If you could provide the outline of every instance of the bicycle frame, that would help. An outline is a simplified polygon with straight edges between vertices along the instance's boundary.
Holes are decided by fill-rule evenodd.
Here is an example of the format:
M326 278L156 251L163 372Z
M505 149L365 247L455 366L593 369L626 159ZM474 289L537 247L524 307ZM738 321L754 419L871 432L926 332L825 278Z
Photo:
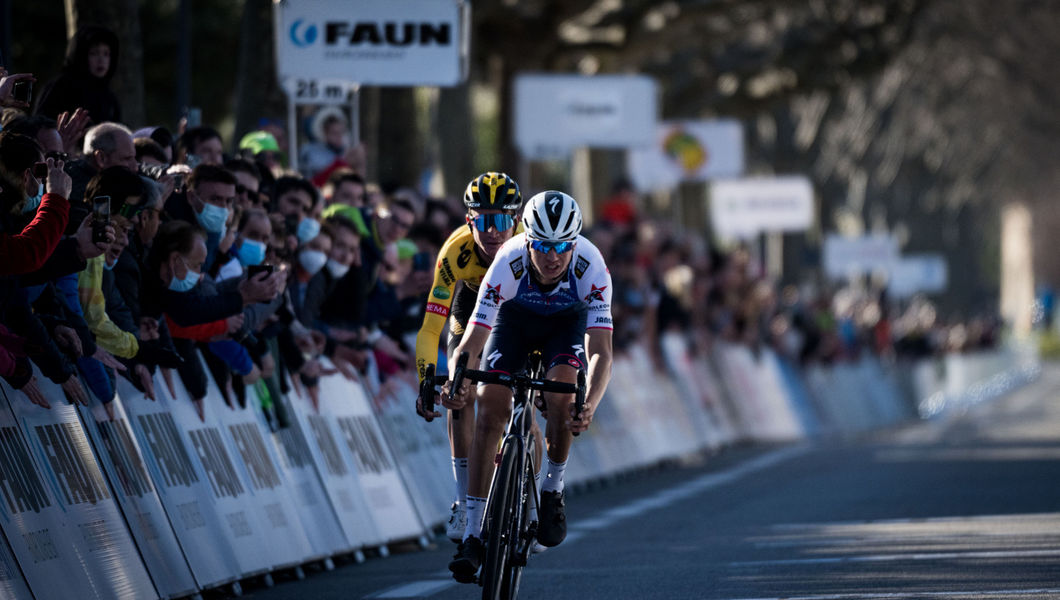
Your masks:
M576 393L576 414L582 410L585 393L585 375L579 370L578 385L543 379L541 360L531 360L530 374L511 375L466 369L467 357L466 352L459 357L454 373L452 390L458 389L465 377L477 382L504 385L513 390L513 409L500 448L500 462L495 470L485 510L486 520L483 527L483 538L486 542L486 556L479 581L483 588L483 597L492 600L516 597L522 569L526 564L530 549L536 537L536 523L528 520L531 509L540 509L535 476L537 470L532 452L533 442L531 430L534 418L531 394L535 392Z

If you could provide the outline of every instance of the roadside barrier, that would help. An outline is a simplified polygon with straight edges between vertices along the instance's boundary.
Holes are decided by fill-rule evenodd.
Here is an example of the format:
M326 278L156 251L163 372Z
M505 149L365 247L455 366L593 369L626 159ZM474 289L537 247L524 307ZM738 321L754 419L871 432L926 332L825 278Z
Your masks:
M396 377L382 385L371 374L363 384L335 375L321 378L318 408L303 390L276 397L264 384L247 389L245 405L227 403L215 383L209 386L202 419L177 377L172 394L160 373L154 380L158 401L149 400L119 376L112 421L102 406L74 407L66 403L60 388L38 374L38 382L53 408L45 411L0 382L0 595L6 598L176 598L227 585L237 594L242 580L288 569L350 553L361 559L367 548L386 556L389 543L410 541L422 543L448 516L453 487L444 418L428 424L414 414L416 387ZM587 484L666 461L746 442L780 442L824 436L853 435L919 417L931 417L1000 395L1038 375L1037 357L1019 348L886 365L869 356L828 367L801 367L769 350L717 343L708 356L692 356L682 335L667 334L658 357L639 345L615 358L612 381L590 429L575 442L566 474L571 485ZM273 430L260 407L271 402L283 408L285 426Z

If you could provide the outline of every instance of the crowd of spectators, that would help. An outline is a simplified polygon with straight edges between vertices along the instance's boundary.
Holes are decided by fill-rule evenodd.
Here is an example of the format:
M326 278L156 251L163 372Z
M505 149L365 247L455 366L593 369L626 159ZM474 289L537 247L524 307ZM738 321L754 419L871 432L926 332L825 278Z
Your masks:
M262 398L275 397L290 380L316 402L326 363L353 380L371 367L385 380L414 379L411 359L437 252L451 230L463 222L460 201L425 198L409 187L381 186L365 179L363 148L349 146L342 115L324 111L313 123L319 139L302 150L302 173L287 170L276 133L266 128L244 136L233 155L217 130L208 126L122 124L119 102L108 86L119 56L116 36L101 27L87 27L72 38L62 73L44 86L34 104L17 99L14 87L34 76L0 72L0 342L0 375L37 405L49 407L32 367L63 390L69 401L89 404L90 395L109 408L121 377L153 399L157 370L174 396L177 376L200 413L212 379L227 402L245 403L249 386ZM683 331L694 352L708 353L716 340L768 347L801 362L834 362L868 350L887 356L993 343L997 323L983 322L943 331L928 304L912 304L905 314L891 316L892 306L874 297L849 293L810 295L790 286L782 289L760 276L745 248L721 253L700 235L640 217L630 189L604 206L589 236L604 253L614 278L617 351L641 339L653 347L663 331Z
M628 184L618 183L612 196L602 203L598 221L588 234L604 254L613 278L616 353L636 342L646 343L660 369L663 364L659 338L667 332L676 332L686 337L690 351L708 355L716 342L743 344L757 351L768 347L782 357L804 366L811 364L826 365L855 360L868 353L887 361L924 358L951 352L965 352L994 347L999 341L1001 322L994 314L953 322L940 318L933 303L922 295L904 299L888 298L886 287L866 282L783 285L762 274L762 266L748 246L739 244L722 252L699 232L676 229L671 221L646 218L638 211L637 200Z

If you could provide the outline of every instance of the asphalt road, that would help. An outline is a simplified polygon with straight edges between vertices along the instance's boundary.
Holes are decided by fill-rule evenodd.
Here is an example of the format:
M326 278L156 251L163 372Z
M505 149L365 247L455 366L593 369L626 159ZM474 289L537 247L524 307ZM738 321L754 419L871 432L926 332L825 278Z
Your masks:
M1046 365L1039 380L1005 397L965 412L859 439L777 447L736 449L689 464L632 476L609 486L577 493L568 499L569 538L560 546L533 557L524 573L520 597L616 600L630 598L865 600L898 598L987 599L1060 599L1060 383L1060 366ZM441 537L428 550L394 548L389 557L370 557L361 564L349 561L330 572L312 570L303 581L278 579L274 588L244 586L245 597L263 600L306 598L429 598L443 600L480 597L481 587L452 582L445 567L455 546Z

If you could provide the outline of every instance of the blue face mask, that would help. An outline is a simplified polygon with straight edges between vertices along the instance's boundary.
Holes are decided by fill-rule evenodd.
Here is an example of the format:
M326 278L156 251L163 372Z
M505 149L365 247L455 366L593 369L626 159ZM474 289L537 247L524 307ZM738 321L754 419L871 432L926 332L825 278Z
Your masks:
M26 201L22 209L22 213L25 214L35 212L42 202L44 187L43 185L39 184L37 194L33 197L27 197Z
M178 279L174 273L173 277L169 285L169 289L176 292L187 292L194 288L200 278L200 274L193 271L189 268L183 279Z
M312 240L319 234L321 227L320 223L313 219L306 217L300 221L296 232L297 238L301 244L305 244Z
M111 271L113 270L116 265L117 260L114 261L114 263L109 262L109 259L105 258L104 261L103 266L104 270Z
M196 217L202 227L209 233L214 233L223 234L228 214L227 209L211 204L205 204L202 212L196 213Z
M237 256L241 264L245 266L259 265L264 261L266 253L266 244L257 241L244 239L237 251Z

